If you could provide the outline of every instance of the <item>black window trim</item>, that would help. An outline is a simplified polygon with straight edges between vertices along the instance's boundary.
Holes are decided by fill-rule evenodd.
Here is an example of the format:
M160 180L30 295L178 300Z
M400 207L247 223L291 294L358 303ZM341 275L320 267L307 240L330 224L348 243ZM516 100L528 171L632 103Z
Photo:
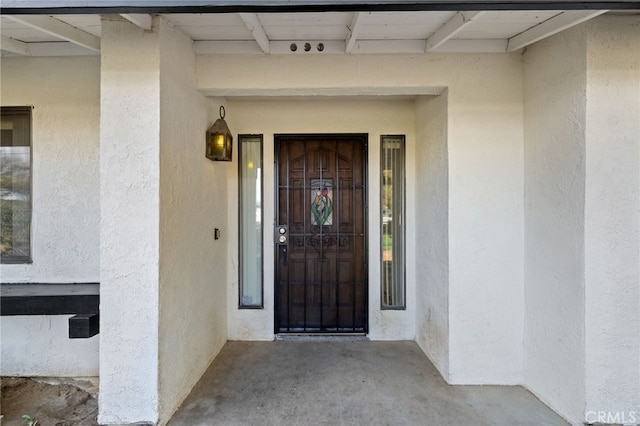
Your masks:
M24 114L28 114L29 118L29 157L30 165L29 188L29 221L28 225L29 243L29 254L26 256L20 256L4 255L0 256L0 264L33 264L33 237L32 233L33 225L33 116L32 112L34 108L33 106L0 106L0 116Z
M243 261L243 248L242 243L244 230L242 224L243 207L242 199L243 186L242 177L242 166L243 140L248 139L259 139L260 143L260 168L264 170L263 165L264 141L263 134L238 134L238 192L239 196L238 203L238 249L239 261L238 276L239 280L238 291L238 309L245 310L257 310L264 309L264 247L263 243L264 231L264 208L261 206L261 232L260 239L261 243L259 247L262 253L261 256L262 261L260 274L261 284L261 299L259 304L244 304L242 298L243 288L244 284L243 271L244 266ZM261 175L260 196L261 202L264 202L264 175Z

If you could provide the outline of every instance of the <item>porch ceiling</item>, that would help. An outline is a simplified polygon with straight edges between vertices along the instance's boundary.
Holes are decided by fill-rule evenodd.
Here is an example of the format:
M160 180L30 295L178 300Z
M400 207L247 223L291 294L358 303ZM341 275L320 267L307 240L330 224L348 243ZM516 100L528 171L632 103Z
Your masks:
M232 13L166 13L161 15L194 40L195 51L200 54L357 54L380 53L471 52L505 52L517 50L548 36L607 12L607 10L519 10L453 11L396 11L256 13L252 12ZM99 55L100 49L101 22L99 14L25 15L9 15L4 13L0 16L1 56L56 56ZM125 18L145 29L150 29L152 14L121 14ZM639 13L639 10L615 11L615 13ZM298 48L293 52L292 43Z

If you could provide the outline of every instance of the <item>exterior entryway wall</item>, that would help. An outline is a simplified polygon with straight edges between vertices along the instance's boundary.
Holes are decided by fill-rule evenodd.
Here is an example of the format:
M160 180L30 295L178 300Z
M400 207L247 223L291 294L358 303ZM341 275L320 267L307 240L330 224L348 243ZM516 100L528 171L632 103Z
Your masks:
M153 31L144 31L120 17L107 15L102 21L100 132L101 299L99 424L124 424L138 422L166 423L227 340L226 319L226 250L223 240L215 240L213 228L226 221L227 199L225 177L229 164L210 162L204 155L205 133L209 123L211 101L196 90L191 40L160 18L155 19Z
M636 424L640 418L640 235L638 216L640 197L640 19L636 16L620 17L604 16L534 44L525 54L525 254L525 347L524 384L542 400L565 417L577 423L613 423Z
M3 57L0 62L0 100L3 106L33 106L32 125L32 205L33 215L31 227L32 262L24 264L0 264L0 279L1 283L69 283L98 282L100 277L100 199L99 195L100 59L95 57L64 57L52 58L30 57ZM0 316L1 355L0 364L3 376L97 376L99 371L99 336L88 339L68 339L68 319L64 316L31 315L27 316Z
M271 224L275 224L274 187L274 133L365 133L369 134L368 153L368 167L369 299L369 337L378 340L412 340L415 335L415 270L410 266L415 264L415 240L414 197L407 196L407 211L411 213L407 219L407 302L407 309L403 311L382 311L380 307L380 134L405 134L408 152L413 152L415 146L414 103L412 99L370 100L341 97L314 100L308 98L281 100L248 100L230 99L227 103L227 121L234 134L263 134L264 196L262 207L264 216L264 309L238 309L237 255L232 258L229 273L231 280L227 293L229 338L233 340L274 340L274 236ZM229 200L228 230L238 229L237 199L232 195ZM237 174L228 179L228 192L233 195L238 187ZM407 165L407 182L413 182L413 155L409 155ZM237 238L229 238L229 253L238 253Z
M265 134L265 165L272 164L269 136L277 132L367 132L371 144L377 143L380 134L409 133L407 157L407 212L413 220L413 247L407 247L408 309L414 309L413 318L406 318L406 312L379 311L377 274L379 241L376 243L379 201L377 184L378 148L369 145L370 198L370 337L374 339L416 339L447 380L453 383L487 383L518 384L522 382L524 301L523 272L523 127L522 56L518 54L439 54L431 55L287 55L242 55L198 56L196 66L198 86L203 93L228 97L227 120L233 132ZM228 283L229 335L273 339L273 313L237 311L237 285ZM385 100L384 95L414 97L398 116L413 123L394 130L384 123L396 113L384 105L373 110L364 109L366 121L358 122L358 111L338 109L345 100L363 95ZM272 221L265 217L265 240L269 246L273 240ZM437 95L439 100L430 108L425 106L427 96ZM272 266L271 249L265 249L265 268ZM314 103L311 109L304 104L314 97L331 99ZM229 277L235 281L237 262L231 262ZM264 173L266 189L273 181L273 174ZM323 102L335 102L338 106L322 111ZM427 247L435 241L446 242L446 246ZM235 180L229 185L229 194L238 187ZM265 203L264 212L271 214L273 206ZM265 286L266 304L272 290ZM443 223L448 224L446 235L441 228ZM235 198L229 201L230 208L235 208ZM433 123L433 133L424 123ZM286 101L265 101L281 97ZM274 275L265 269L266 279ZM228 216L238 217L235 209ZM238 253L234 245L228 252Z
M408 310L374 339L405 333L413 320L413 335L449 383L523 383L556 410L574 422L594 420L592 413L626 414L638 409L638 177L639 56L637 17L604 17L528 48L523 61L521 54L321 56L193 56L190 40L156 17L153 30L145 32L117 18L102 27L102 64L94 58L2 58L2 101L34 105L34 198L52 190L34 205L34 229L47 232L33 237L44 249L31 266L1 265L2 280L96 279L97 267L102 284L101 374L101 419L106 423L165 422L230 333L253 333L260 322L238 318L246 313L237 311L237 252L233 244L237 214L237 163L212 163L204 158L204 131L217 118L217 106L227 105L227 120L234 133L335 132L334 127L370 134L370 141L377 142L379 133L406 133L413 148L407 152L410 185L407 201L414 221L414 261L408 260L415 294L408 294L414 319ZM67 269L38 274L44 260L62 252L45 244L70 231L69 223L46 217L49 206L63 206L71 195L87 210L73 212L71 220L88 220L79 230L78 249L94 252L84 267L73 271L68 262L45 261ZM64 344L67 366L75 357L90 357L90 371L95 371L96 340L85 347ZM50 318L38 318L33 337L63 340L46 328ZM3 355L15 349L5 344L5 330L19 330L21 318L3 319ZM416 100L357 98L356 95L409 95ZM223 222L223 239L215 243L210 233L212 227ZM377 149L370 148L370 164L377 167ZM535 101L546 98L561 113ZM341 96L326 100L311 100L314 95ZM340 109L343 102L364 112ZM96 198L97 176L100 176L100 202ZM50 322L63 334L62 321ZM560 164L550 175L548 164ZM228 99L207 99L206 96L226 96ZM99 74L101 103L97 100ZM100 157L96 141L100 132Z

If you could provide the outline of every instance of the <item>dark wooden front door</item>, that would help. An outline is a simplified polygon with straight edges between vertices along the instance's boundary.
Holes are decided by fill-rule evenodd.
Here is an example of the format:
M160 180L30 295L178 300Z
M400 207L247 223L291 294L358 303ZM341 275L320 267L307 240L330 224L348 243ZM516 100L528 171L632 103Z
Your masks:
M366 196L366 163L367 135L276 135L276 242L276 332L311 332L350 333L367 331L367 279Z

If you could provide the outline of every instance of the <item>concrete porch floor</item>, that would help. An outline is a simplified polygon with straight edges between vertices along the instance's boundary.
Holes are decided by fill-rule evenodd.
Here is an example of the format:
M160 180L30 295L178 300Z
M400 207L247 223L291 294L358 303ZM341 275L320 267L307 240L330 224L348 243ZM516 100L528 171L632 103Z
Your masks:
M415 342L325 341L304 341L228 342L169 423L173 426L188 425L454 425L567 425L565 421L523 388L508 386L448 386Z

